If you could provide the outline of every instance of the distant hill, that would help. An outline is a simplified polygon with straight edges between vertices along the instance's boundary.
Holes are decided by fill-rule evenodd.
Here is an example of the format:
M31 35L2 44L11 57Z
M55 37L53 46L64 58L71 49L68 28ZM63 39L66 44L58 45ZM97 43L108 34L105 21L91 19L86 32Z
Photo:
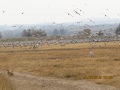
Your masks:
M14 25L0 25L0 31L2 34L3 38L14 37L21 37L22 31L25 29L31 29L31 28L35 29L39 29L46 30L44 31L48 34L46 35L53 35L53 32L56 28L57 30L64 29L67 33L67 35L69 35L77 32L82 30L86 28L90 28L94 34L95 33L99 31L99 30L107 32L110 32L114 34L114 32L120 22L120 19L107 19L99 18L95 19L96 18L92 19L85 19L78 21L74 22L58 23L54 22L50 23L37 24L19 25L20 24ZM91 20L94 22L89 21Z

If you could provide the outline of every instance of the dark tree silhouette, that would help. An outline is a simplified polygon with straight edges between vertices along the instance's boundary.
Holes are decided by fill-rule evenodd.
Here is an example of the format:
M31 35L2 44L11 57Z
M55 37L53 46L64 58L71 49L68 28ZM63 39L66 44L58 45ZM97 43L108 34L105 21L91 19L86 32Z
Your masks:
M25 37L38 37L47 36L47 34L45 33L46 32L40 29L38 30L32 29L33 30L30 29L26 30L23 30L22 36Z
M54 36L58 36L59 33L57 29L54 29L53 34Z
M103 36L105 34L101 31L99 31L98 34L98 36Z
M115 31L116 36L120 35L120 23Z
M0 40L2 37L2 35L0 31Z

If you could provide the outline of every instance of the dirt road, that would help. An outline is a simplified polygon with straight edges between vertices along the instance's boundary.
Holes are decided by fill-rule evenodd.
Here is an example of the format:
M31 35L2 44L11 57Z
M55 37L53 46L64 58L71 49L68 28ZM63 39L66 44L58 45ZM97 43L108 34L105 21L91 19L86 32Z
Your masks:
M120 90L116 88L111 86L102 85L98 85L92 82L84 80L75 81L62 79L55 78L43 77L34 76L29 74L23 73L14 72L14 76L6 76L12 81L13 85L15 85L16 90ZM5 75L5 72L4 73Z

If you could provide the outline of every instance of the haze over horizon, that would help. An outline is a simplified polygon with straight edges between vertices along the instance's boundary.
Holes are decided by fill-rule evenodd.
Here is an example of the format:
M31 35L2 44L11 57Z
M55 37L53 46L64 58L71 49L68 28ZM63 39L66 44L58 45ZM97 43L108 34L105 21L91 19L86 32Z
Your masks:
M56 23L60 23L73 22L80 21L85 20L94 24L95 23L97 23L97 19L103 18L106 22L109 22L109 20L116 20L120 18L120 13L119 15L120 10L118 6L119 6L119 0L71 0L67 1L63 0L42 0L0 0L0 25L4 25L23 24L30 24L47 23L51 22Z

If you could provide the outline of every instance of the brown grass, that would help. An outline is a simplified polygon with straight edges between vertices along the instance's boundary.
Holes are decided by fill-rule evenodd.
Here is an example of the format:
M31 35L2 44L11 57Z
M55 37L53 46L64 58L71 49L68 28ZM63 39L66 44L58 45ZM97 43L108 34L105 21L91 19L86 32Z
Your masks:
M3 77L5 76L0 75L0 90L15 90L15 89L11 83L11 81L7 78Z
M106 47L103 42L96 42L96 44L97 46L92 49L92 52L94 52L95 56L94 58L90 58L88 54L89 50L90 49L87 49L92 47L88 44L90 43L73 44L69 44L65 46L56 45L52 46L49 46L45 45L39 48L35 49L29 49L29 47L22 48L16 47L14 49L10 47L5 49L6 48L0 48L0 69L3 70L9 69L12 70L20 72L25 72L40 76L44 76L62 78L67 78L71 79L78 80L84 79L93 81L97 83L98 84L102 84L114 86L120 88L119 84L120 82L120 46L119 48L117 41L116 43L112 42L108 42ZM100 76L103 78L101 79L95 79L95 76ZM111 78L109 78L109 76L113 77ZM104 77L108 77L108 78L104 78Z

